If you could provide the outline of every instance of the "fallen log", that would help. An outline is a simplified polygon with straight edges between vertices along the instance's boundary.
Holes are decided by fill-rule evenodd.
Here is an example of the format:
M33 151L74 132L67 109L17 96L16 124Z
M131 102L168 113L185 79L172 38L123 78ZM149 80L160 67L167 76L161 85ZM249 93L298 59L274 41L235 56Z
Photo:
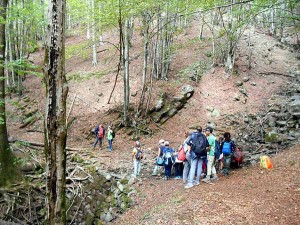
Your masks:
M44 144L42 143L32 142L25 140L19 140L15 139L13 140L9 140L10 143L21 142L27 143L25 144L28 145L38 147L44 147ZM74 148L70 147L66 147L66 150L69 151L82 151L83 149Z

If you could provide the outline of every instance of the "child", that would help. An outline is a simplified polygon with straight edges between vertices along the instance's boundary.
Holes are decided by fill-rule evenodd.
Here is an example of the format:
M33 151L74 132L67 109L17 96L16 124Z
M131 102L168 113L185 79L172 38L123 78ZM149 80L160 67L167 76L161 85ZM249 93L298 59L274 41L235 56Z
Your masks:
M132 153L132 158L134 165L134 176L136 177L140 175L141 163L141 159L143 158L143 154L141 149L141 145L139 141L135 141L134 143L134 147Z
M171 176L172 166L174 162L173 153L174 155L174 150L169 146L169 142L167 141L164 142L165 148L163 150L164 168L165 170L165 175L164 180L169 180Z

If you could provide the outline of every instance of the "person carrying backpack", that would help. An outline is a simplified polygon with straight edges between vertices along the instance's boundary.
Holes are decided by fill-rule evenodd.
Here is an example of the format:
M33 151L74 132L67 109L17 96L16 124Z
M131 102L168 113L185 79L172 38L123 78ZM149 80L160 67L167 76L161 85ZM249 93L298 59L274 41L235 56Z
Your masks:
M196 131L191 134L186 142L188 146L188 151L191 155L191 167L189 173L188 179L188 183L185 186L185 188L191 188L195 185L199 185L200 183L200 178L202 170L202 165L207 155L207 148L209 145L207 139L203 133L202 132L202 128L201 126L197 126ZM197 171L197 174L195 182L193 182L194 180L195 174Z
M132 154L132 159L134 166L134 176L136 177L140 175L141 165L141 161L143 157L143 153L141 149L141 145L139 141L136 141L135 140L133 149Z
M207 172L206 177L201 181L208 183L212 181L214 181L218 179L216 172L215 163L215 157L216 143L216 139L214 135L212 134L213 130L213 128L211 127L207 127L205 130L205 135L207 138L209 145L207 153ZM213 176L211 179L211 175Z
M224 167L223 172L224 176L228 176L229 174L231 161L232 155L235 150L236 147L234 141L231 140L231 136L229 132L225 132L223 136L224 136L224 140L221 144L221 151L223 155L224 159Z
M95 132L96 138L95 142L94 143L93 148L94 150L96 146L99 141L100 150L102 149L102 145L103 141L102 141L104 137L105 133L105 130L103 125L101 123L100 126L97 125L94 132Z
M165 175L164 180L169 180L171 176L172 166L174 162L174 158L173 153L174 155L174 150L169 146L169 142L167 141L164 142L165 148L163 148L163 157L164 163Z
M156 161L156 163L153 171L152 176L157 176L158 172L158 169L162 167L163 166L165 165L163 163L159 164L157 163L160 161L162 161L163 152L164 146L165 148L164 143L165 141L162 139L160 139L158 145L159 145L158 150Z
M107 136L108 142L108 146L109 144L108 150L111 152L113 148L112 146L114 135L114 133L111 127L112 126L108 126Z
M191 165L191 156L189 150L188 152L188 147L187 142L189 138L189 132L187 131L184 133L185 139L183 143L183 147L185 154L186 160L184 161L183 176L182 178L183 180L184 185L187 181Z

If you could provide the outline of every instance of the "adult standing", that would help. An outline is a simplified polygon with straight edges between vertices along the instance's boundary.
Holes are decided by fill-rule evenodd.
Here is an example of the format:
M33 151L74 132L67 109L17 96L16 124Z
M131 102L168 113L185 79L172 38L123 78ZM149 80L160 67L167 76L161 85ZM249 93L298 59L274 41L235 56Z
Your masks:
M189 151L188 152L188 147L187 142L189 138L189 132L187 131L184 133L185 139L183 143L184 153L185 151L186 156L186 160L184 161L183 176L183 182L186 183L188 178L189 173L191 165L191 155Z
M98 126L97 126L95 130L96 138L94 145L94 149L99 141L99 143L100 150L102 149L103 139L105 135L105 130L103 125L101 124Z
M203 133L202 132L202 128L201 126L197 126L196 131L191 134L190 137L186 143L187 143L188 147L188 151L191 155L191 167L189 173L188 179L188 183L186 184L185 188L191 188L195 185L199 185L200 183L200 178L202 170L202 165L205 159L206 159L208 143L207 139ZM195 174L197 171L197 174L195 182L194 181Z
M113 137L114 139L113 135L113 131L111 127L112 126L108 126L107 135L108 143L109 147L108 145L108 150L111 152L113 149L112 142L113 144Z
M209 145L207 153L207 173L206 177L201 181L208 183L212 181L214 181L218 179L216 172L215 163L215 144L216 138L213 134L213 128L211 127L207 127L205 130L205 135L207 138ZM211 175L213 176L211 179Z

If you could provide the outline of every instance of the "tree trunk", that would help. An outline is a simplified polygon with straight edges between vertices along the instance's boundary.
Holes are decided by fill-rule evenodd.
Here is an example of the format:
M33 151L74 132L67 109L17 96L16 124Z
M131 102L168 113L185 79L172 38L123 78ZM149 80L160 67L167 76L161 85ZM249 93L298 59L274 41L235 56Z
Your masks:
M145 97L145 93L147 88L146 84L147 74L148 61L149 49L149 30L150 16L148 12L146 12L142 14L143 20L143 28L144 46L144 57L143 66L142 85L142 90L141 97L138 108L137 113L138 117L140 115L143 107Z
M47 191L48 211L46 220L48 224L52 225L56 224L61 225L66 224L66 201L65 197L66 147L67 134L66 117L66 103L68 88L65 73L65 0L49 1L49 14L48 34L45 47L45 66L44 71L46 87L46 104L45 127L45 148L47 180Z
M16 171L13 162L13 156L10 150L9 146L7 129L6 122L6 118L5 95L5 77L4 68L5 67L1 66L0 71L0 144L0 182L0 186L5 185L9 182L13 180L16 174L15 171ZM6 42L5 37L5 23L1 22L0 25L0 60L2 63L6 60L4 58L5 56L5 48ZM7 0L0 0L0 17L5 21L6 17L7 5Z
M124 114L123 121L125 126L129 125L128 124L128 119L129 101L130 90L129 85L129 52L130 44L129 40L130 36L130 23L129 19L126 19L125 24L124 43L124 52L123 56L124 70Z
M92 25L92 38L93 42L92 49L92 57L93 55L92 65L95 66L98 64L97 57L97 50L96 46L97 48L96 41L96 29L95 25L96 27L95 14L95 0L91 0L92 16L93 17L92 22L93 20Z

